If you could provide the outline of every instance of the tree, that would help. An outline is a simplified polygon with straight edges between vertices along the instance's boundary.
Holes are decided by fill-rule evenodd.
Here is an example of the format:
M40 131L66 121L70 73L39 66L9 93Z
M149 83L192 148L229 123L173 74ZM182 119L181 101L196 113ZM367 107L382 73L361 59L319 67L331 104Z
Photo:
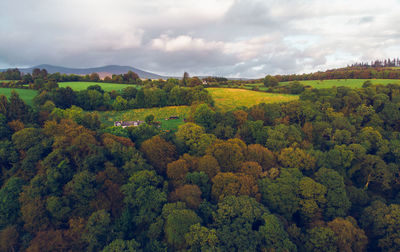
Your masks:
M263 83L264 81L264 86L269 87L274 87L279 85L279 82L277 78L273 76L269 75L268 75L264 78Z
M103 252L137 252L142 251L138 248L140 248L140 245L135 239L129 240L116 239L113 241L105 247L104 248L102 251Z
M296 168L302 171L311 171L314 169L315 165L315 158L313 157L305 151L299 148L298 148L288 147L290 148L286 148L282 149L278 157L279 162L280 162L283 167L292 168Z
M282 215L289 220L293 217L291 216L300 209L300 200L298 190L300 181L303 176L298 169L289 169L285 168L287 169L282 169L278 177L274 180L267 178L260 180L259 185L260 190L262 197L262 201L269 209Z
M263 222L263 214L269 212L263 205L259 203L253 198L246 196L234 197L236 196L228 196L222 201L218 203L218 209L213 213L214 225L220 242L220 246L223 251L257 251L262 240L259 234L259 230Z
M0 231L0 251L5 251L9 252L18 251L19 244L19 234L16 226L14 224L13 226L9 226L5 228Z
M276 159L274 155L271 151L264 147L258 144L253 144L248 146L248 150L247 159L249 161L254 161L261 165L264 171L268 170L271 168L276 167L277 163L276 164Z
M124 201L126 205L125 213L129 219L124 221L123 225L127 225L126 232L131 232L140 234L148 228L150 224L154 222L161 212L163 206L167 201L167 196L163 188L163 182L162 177L158 176L155 171L142 170L136 172L130 177L129 182L120 188L125 196Z
M244 161L244 155L241 147L237 144L231 142L225 141L217 141L208 147L206 153L213 156L218 162L222 172L233 172L238 171L241 165L242 161Z
M315 175L315 180L323 185L327 187L327 193L326 197L327 201L325 210L324 211L324 217L327 219L332 219L336 217L343 217L347 216L347 214L351 206L351 203L346 193L346 191L343 177L341 177L339 173L331 169L321 168Z
M300 203L299 201L300 209L300 213L303 218L306 222L310 222L314 220L320 219L322 216L322 212L326 204L326 200L325 196L327 191L326 187L316 182L308 177L303 177L300 181L299 185Z
M337 238L336 238L335 234L330 228L326 227L314 227L314 228L307 230L307 233L304 247L306 251L321 251L334 252L338 250L336 243Z
M220 168L218 162L213 156L209 155L204 155L203 157L199 158L197 168L198 171L206 173L211 180L216 174L220 172Z
M216 175L212 180L213 184L212 189L212 197L215 201L219 201L227 196L232 195L236 196L245 195L255 197L259 200L260 194L259 196L258 186L255 178L249 175L245 174L236 174L229 172L224 173L222 172Z
M0 190L0 230L9 225L15 224L20 214L19 212L20 208L20 204L18 200L20 192L21 193L24 182L21 178L15 177L11 177Z
M185 177L189 170L189 168L187 162L183 159L179 159L168 164L167 167L167 176L171 181L175 188L176 188L183 185L185 181Z
M174 201L178 201L178 200L186 203L189 208L196 209L198 208L202 200L201 196L202 192L198 186L196 185L191 185L187 184L178 188L173 192L171 194L171 199Z
M118 111L127 109L128 108L128 104L127 100L126 100L120 96L117 96L117 97L113 103L112 106L114 109Z
M83 216L89 214L88 209L89 202L91 201L96 194L96 186L95 175L87 171L83 171L74 175L72 180L65 185L64 190L65 193L72 203L72 206L74 209L75 214Z
M189 251L211 251L218 250L218 246L219 240L217 236L216 231L215 229L210 229L206 227L202 226L198 223L191 226L190 227L189 231L185 236L186 243L187 243L189 247Z
M210 130L214 128L215 126L215 112L206 104L200 104L196 109L193 116L194 120L195 123L200 125L204 127L206 130Z
M82 235L84 240L88 242L89 246L88 247L88 251L98 251L106 245L110 235L109 231L111 222L110 215L104 210L100 210L95 212L90 216L86 225L85 233Z
M187 246L185 238L185 234L189 232L192 225L196 224L201 222L201 220L194 211L186 209L176 209L171 212L166 218L165 226L164 228L167 241L170 246L177 250L186 248Z
M290 241L289 236L285 230L283 225L279 219L274 215L265 213L262 217L265 225L260 226L259 230L263 241L261 247L266 250L285 251L297 251L296 245Z
M164 139L157 135L143 142L141 146L141 150L144 154L146 158L154 167L159 174L164 174L166 170L167 164L175 160L176 153L176 149L174 145L164 140Z
M340 218L336 218L326 225L334 232L336 237L337 245L339 251L344 251L348 252L355 251L365 251L368 241L368 239L363 230L358 227L355 219L351 217L347 217L346 219Z

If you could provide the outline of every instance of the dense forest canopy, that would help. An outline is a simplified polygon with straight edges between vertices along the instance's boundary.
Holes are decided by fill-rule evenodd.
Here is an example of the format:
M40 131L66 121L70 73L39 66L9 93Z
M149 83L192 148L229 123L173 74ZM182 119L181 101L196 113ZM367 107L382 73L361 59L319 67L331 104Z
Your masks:
M14 92L9 99L0 95L0 163L1 167L0 194L0 251L276 251L400 251L400 85L366 85L359 89L340 87L328 89L300 89L300 100L287 103L259 104L250 108L238 108L232 111L220 111L213 106L212 98L196 78L154 82L137 89L132 86L117 92L106 92L96 85L80 92L60 87L40 69L31 85L40 91L31 108ZM190 114L176 132L163 131L149 120L137 127L106 127L100 123L96 110L138 108L170 105L192 105ZM271 86L276 86L276 81L271 77Z

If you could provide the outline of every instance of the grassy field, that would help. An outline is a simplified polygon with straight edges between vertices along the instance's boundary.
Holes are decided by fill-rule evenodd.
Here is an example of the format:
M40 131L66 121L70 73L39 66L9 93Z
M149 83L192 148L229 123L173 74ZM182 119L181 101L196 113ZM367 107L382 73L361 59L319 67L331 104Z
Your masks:
M84 90L88 87L93 85L97 85L101 86L104 91L110 91L115 90L117 91L125 88L130 86L134 86L137 87L136 85L124 84L111 83L93 82L60 82L57 84L61 87L65 87L69 86L70 87L74 90L77 91Z
M213 98L215 102L215 106L224 110L234 109L234 108L242 106L250 107L257 104L262 103L269 103L286 102L298 99L298 96L294 95L278 94L267 93L263 92L259 92L242 89L216 88L207 88Z
M299 81L299 82L305 85L306 85L310 86L314 88L330 88L336 86L336 87L343 86L349 87L352 88L361 88L364 82L368 80L369 80L374 84L381 84L386 85L390 83L396 84L400 84L400 80L392 79L336 79L332 80L319 80ZM263 83L255 83L253 84L247 84L245 85L245 89L250 89L250 90L254 87L258 87L260 91L266 91L268 88L265 87ZM291 82L280 82L280 85L286 85L290 83Z
M400 84L400 80L388 79L339 79L335 80L317 80L301 81L299 82L305 85L308 85L314 88L330 88L336 86L336 87L343 86L349 87L352 88L361 88L364 82L368 80L369 80L374 84L381 84L386 85L390 83L395 84ZM288 82L282 82L279 84L284 85L290 83Z
M11 91L14 90L19 94L20 98L24 100L28 105L32 105L33 103L33 98L37 95L37 91L36 90L22 89L4 88L0 88L0 94L5 95L8 99L11 95Z
M170 107L154 108L135 109L124 111L110 111L98 112L101 122L108 126L112 126L115 121L123 121L144 120L146 116L153 114L155 118L155 121L160 121L162 129L167 130L175 130L179 125L183 123L183 119L189 114L190 107L186 106L168 106ZM178 116L181 118L176 120L165 120L165 118L169 118L171 116Z

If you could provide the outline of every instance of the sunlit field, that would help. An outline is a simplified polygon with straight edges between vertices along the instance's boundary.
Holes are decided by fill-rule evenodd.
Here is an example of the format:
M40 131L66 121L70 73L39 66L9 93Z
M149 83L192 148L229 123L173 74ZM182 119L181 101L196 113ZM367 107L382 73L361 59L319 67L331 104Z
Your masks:
M21 99L25 101L28 105L32 105L34 97L37 95L37 91L36 90L22 89L4 88L0 88L0 94L4 94L8 99L11 95L12 90L15 90L19 95Z
M276 94L261 92L254 91L242 89L218 88L207 88L213 98L215 102L216 107L224 110L228 110L243 106L248 107L261 103L275 103L286 102L298 99L298 96L294 95L282 94Z
M57 84L61 87L66 87L68 86L72 88L73 90L78 91L88 89L86 88L93 85L97 85L101 86L104 91L108 91L117 90L115 91L121 90L127 87L132 86L137 87L137 85L127 84L110 83L94 82L60 82Z

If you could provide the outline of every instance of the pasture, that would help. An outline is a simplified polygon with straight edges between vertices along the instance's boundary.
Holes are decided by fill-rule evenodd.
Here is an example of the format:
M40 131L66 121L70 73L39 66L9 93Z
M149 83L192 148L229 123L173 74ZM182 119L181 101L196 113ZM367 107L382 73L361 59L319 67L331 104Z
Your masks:
M243 89L217 88L207 88L208 91L212 96L215 102L215 106L223 110L228 110L243 106L248 107L261 103L275 103L286 102L298 99L298 96L294 95L282 94L277 94L261 92L254 91Z
M118 91L131 86L138 87L137 85L127 84L110 83L94 82L60 82L58 83L59 87L66 87L68 86L75 91L78 91L87 89L87 87L94 85L99 85L105 91L111 91L113 90Z
M167 106L169 107L155 108L148 108L134 109L122 111L106 111L98 112L100 121L108 126L112 126L115 121L126 121L141 120L145 120L146 116L153 114L155 118L155 121L161 121L161 128L165 130L176 130L180 124L184 123L183 118L187 117L190 111L190 106ZM165 120L165 118L169 118L171 116L179 116L181 119L169 120Z
M36 90L24 89L3 88L0 88L0 94L5 95L8 99L9 97L10 99L12 90L14 90L18 93L20 98L25 101L28 105L32 105L34 97L37 95L37 91Z
M323 88L331 88L335 86L337 87L342 86L353 88L361 88L365 81L370 81L374 84L381 84L386 85L390 83L395 84L400 84L400 80L390 79L336 79L334 80L317 80L299 81L304 85L309 86L320 89ZM280 82L280 85L285 85L291 82Z

